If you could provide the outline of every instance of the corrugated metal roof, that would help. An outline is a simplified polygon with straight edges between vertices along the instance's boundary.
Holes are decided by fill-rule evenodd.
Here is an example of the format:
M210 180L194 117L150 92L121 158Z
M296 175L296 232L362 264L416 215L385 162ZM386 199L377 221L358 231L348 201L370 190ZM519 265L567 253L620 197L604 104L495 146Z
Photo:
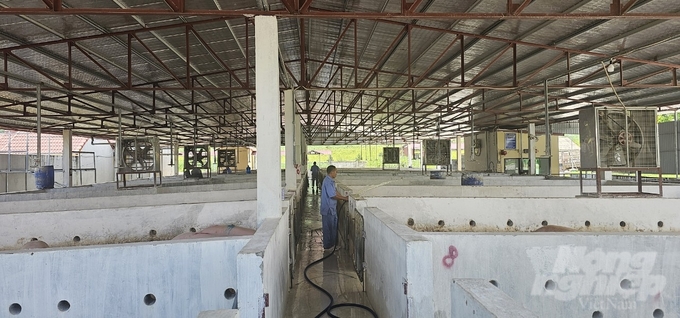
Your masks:
M118 133L117 107L123 110L122 131L160 136L163 143L169 142L170 129L183 143L199 137L204 142L225 142L254 143L254 76L254 21L229 10L259 10L263 14L278 14L282 86L298 88L296 98L308 141L315 144L352 143L386 137L451 136L471 129L470 110L474 113L474 129L521 128L532 122L543 124L543 81L549 81L552 121L572 121L581 107L619 104L607 80L601 63L614 58L616 68L611 77L617 93L626 104L675 108L680 102L675 73L680 65L676 42L680 34L680 19L663 15L680 15L680 3L676 0L637 0L622 17L610 12L610 1L550 0L530 3L520 14L508 14L507 1L450 0L424 0L414 11L414 18L405 19L381 14L401 12L401 0L358 1L313 0L307 13L286 15L284 2L277 0L187 0L186 10L222 10L228 17L173 14L92 14L3 15L0 24L0 49L8 53L7 67L9 90L0 90L0 127L29 130L35 127L35 85L25 81L43 82L61 89L43 91L43 126L54 133L66 127L83 136L115 137ZM70 0L64 8L171 10L166 1L120 0ZM45 8L43 1L13 1L0 3L0 15L3 8ZM457 17L419 17L415 14L457 13ZM503 19L489 19L484 14L504 13ZM185 90L187 83L211 90ZM72 40L70 68L69 45L64 39ZM552 18L548 15L572 15L565 18ZM148 89L154 86L166 89L154 92ZM648 13L648 19L631 17ZM346 13L364 14L354 19ZM129 62L131 87L127 87ZM128 49L128 33L133 32ZM321 17L333 13L339 17Z

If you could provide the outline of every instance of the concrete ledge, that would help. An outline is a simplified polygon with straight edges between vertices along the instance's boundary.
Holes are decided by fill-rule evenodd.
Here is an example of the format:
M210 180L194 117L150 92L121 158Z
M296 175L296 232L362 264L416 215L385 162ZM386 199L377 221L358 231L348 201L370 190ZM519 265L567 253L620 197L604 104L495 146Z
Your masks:
M238 318L239 314L238 310L234 309L228 309L226 310L216 310L206 311L200 312L197 318Z
M31 201L16 201L0 202L0 214L69 211L73 211L93 209L103 209L124 208L147 207L186 204L194 204L237 201L248 201L256 199L256 189L239 190L216 191L206 192L183 193L150 194L123 196L94 196L90 197L65 199L59 198ZM127 192L122 191L123 194Z
M480 279L455 279L451 285L451 311L452 317L469 317L492 318L538 318L538 316L525 308L506 294L486 280Z

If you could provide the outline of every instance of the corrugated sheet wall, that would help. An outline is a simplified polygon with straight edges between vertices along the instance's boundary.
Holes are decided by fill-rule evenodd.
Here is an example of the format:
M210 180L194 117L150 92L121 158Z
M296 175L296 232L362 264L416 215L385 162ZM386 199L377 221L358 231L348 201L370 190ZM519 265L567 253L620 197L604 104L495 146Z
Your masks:
M676 153L680 156L676 142L680 139L680 135L675 139L675 126L676 122L666 122L658 125L659 133L659 141L660 161L663 174L675 174L677 170ZM680 125L678 128L680 134Z

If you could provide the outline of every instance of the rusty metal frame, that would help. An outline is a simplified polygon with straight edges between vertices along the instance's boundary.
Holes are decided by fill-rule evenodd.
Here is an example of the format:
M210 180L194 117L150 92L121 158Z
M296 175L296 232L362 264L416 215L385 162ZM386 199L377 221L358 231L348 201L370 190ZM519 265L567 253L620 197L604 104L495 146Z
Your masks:
M525 2L515 7L514 3L504 12L417 12L414 5L422 0L417 0L405 7L400 5L400 11L386 12L348 12L319 10L311 7L312 0L298 1L300 0L283 0L284 10L229 10L207 9L191 9L184 6L182 0L163 0L170 7L166 9L157 9L136 7L130 8L61 7L56 4L62 1L43 0L47 7L6 7L0 8L0 15L110 15L163 16L192 16L225 17L233 18L246 16L267 15L280 17L326 19L470 19L506 20L521 19L555 20L560 19L600 20L605 19L642 19L646 20L655 19L680 19L680 13L657 12L651 13L632 13L628 11L636 2L636 0L630 0L619 10L612 10L593 13L589 12L569 13L558 12L542 13L524 13L520 12L529 4ZM509 14L508 9L513 9L513 14Z
M533 95L532 90L540 87L531 81L540 73L553 68L562 59L566 59L567 84L550 87L561 88L577 88L579 92L607 88L606 84L592 83L592 75L573 79L571 54L584 55L606 60L612 56L594 52L499 38L481 34L473 34L397 21L405 19L432 19L436 18L489 19L498 13L430 13L417 11L423 0L401 0L400 12L331 12L312 7L312 0L281 0L285 10L271 11L251 10L262 14L299 19L300 59L283 61L284 72L293 73L287 64L300 63L300 77L292 76L298 86L307 89L305 105L298 105L299 114L306 116L307 137L317 134L316 141L336 141L371 132L379 135L409 131L409 126L387 132L380 131L384 125L409 124L421 125L440 120L442 105L441 100L460 88L473 89L473 93L447 104L446 117L451 119L451 125L461 125L459 116L469 110L461 104L486 89L508 90L506 94L476 114L480 123L497 123L499 115L510 110L514 94ZM236 101L249 97L253 101L253 89L250 85L250 54L245 52L245 69L230 68L193 26L250 14L248 10L191 10L191 3L180 0L164 0L169 9L103 9L91 14L122 14L184 16L217 16L213 19L76 38L2 48L6 73L9 59L37 72L64 89L82 94L111 91L123 96L123 92L147 92L152 95L150 105L130 100L150 115L166 112L167 116L186 118L218 133L242 132L251 136L255 131L246 109L234 106ZM677 13L629 13L638 0L612 0L610 12L586 14L551 13L539 15L522 13L533 2L529 0L507 0L507 10L500 19L533 19L552 20L572 18L585 19L674 19L680 17ZM401 31L370 68L360 66L358 52L358 19L400 25ZM140 33L171 28L183 28L186 41L186 74L181 76L157 56L142 39ZM86 50L80 47L79 42L89 39L127 36L128 45L127 80L119 79ZM622 88L649 87L677 88L677 69L680 65L632 58L624 55L615 57L628 67L639 63L662 68L630 79L625 79L620 68ZM312 60L307 53L307 19L332 19L349 18L323 60ZM35 48L64 42L68 47L66 83L59 77L41 70L39 66L18 58L15 51L26 48ZM442 52L425 51L438 57L422 72L414 74L411 37L414 28L454 36L453 40ZM170 77L145 83L133 83L132 50L135 39ZM74 87L72 69L80 67L71 52L74 46L102 72L101 77L115 84L110 87ZM517 74L517 45L555 52L557 56L529 74ZM192 73L190 63L193 52L189 51L189 37L191 33L224 70L204 74ZM476 65L466 60L465 51L480 38L505 44L501 50ZM346 38L351 27L354 34L353 44L354 64L350 65L328 60ZM460 50L447 60L459 59L460 74L451 74L451 78L433 78L448 53L460 39ZM60 0L42 0L47 7L27 14L73 14L96 9L64 7ZM405 40L407 48L408 60L403 71L383 69L393 53ZM512 68L512 80L508 85L475 85L492 74L491 68L498 69ZM204 79L217 74L229 74L229 86L219 87L204 85ZM669 84L640 83L669 71L673 81ZM102 112L73 123L84 123L101 119L101 127L112 116ZM181 102L172 95L181 96L189 91L204 96L188 104ZM29 93L32 88L10 87L6 74L0 88L20 93ZM317 83L320 72L329 66L335 69L325 85ZM140 113L127 115L132 123L124 124L133 127L147 115ZM538 103L527 102L519 112L532 115ZM512 48L512 63L500 66L498 61ZM341 97L345 92L353 94L348 103L335 101L339 89ZM485 65L467 81L466 70L477 67L481 63ZM566 100L578 105L589 102L555 95L555 100ZM245 18L247 52L251 19ZM22 105L26 108L29 102L0 105L4 109ZM357 134L356 128L370 122L372 127ZM7 118L32 117L24 110L23 114L8 115ZM311 76L308 62L320 63ZM0 8L0 15L6 14L19 8ZM46 114L44 118L68 118L61 114ZM309 97L317 88L330 91ZM156 91L162 91L170 100L162 101ZM246 74L245 83L236 75L243 70ZM168 113L174 111L167 105L177 105L176 111L184 111L188 113ZM349 78L344 77L343 70L355 70ZM458 76L461 83L443 84ZM379 78L388 78L389 85L379 84ZM563 111L567 114L575 110L568 105ZM359 82L359 70L366 73ZM104 112L100 107L88 105L93 109ZM237 115L239 121L226 120ZM152 127L158 126L152 121L148 121ZM411 99L403 98L410 92ZM593 76L602 70L598 67ZM227 97L219 96L221 90ZM232 78L238 85L231 85ZM46 88L45 91L62 89Z

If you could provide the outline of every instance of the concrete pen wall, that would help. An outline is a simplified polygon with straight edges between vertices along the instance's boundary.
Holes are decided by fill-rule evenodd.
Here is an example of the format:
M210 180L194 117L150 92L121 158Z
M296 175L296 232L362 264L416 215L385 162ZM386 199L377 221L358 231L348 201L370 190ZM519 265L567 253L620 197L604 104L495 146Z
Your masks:
M35 317L158 317L196 317L200 311L233 308L236 300L228 290L238 290L236 264L236 255L251 237L226 238L81 247L50 249L0 253L0 316Z
M432 286L431 245L426 238L412 231L408 233L409 229L401 225L377 208L365 208L362 213L364 217L366 234L365 253L367 267L366 276L366 289L374 309L380 317L433 317Z

